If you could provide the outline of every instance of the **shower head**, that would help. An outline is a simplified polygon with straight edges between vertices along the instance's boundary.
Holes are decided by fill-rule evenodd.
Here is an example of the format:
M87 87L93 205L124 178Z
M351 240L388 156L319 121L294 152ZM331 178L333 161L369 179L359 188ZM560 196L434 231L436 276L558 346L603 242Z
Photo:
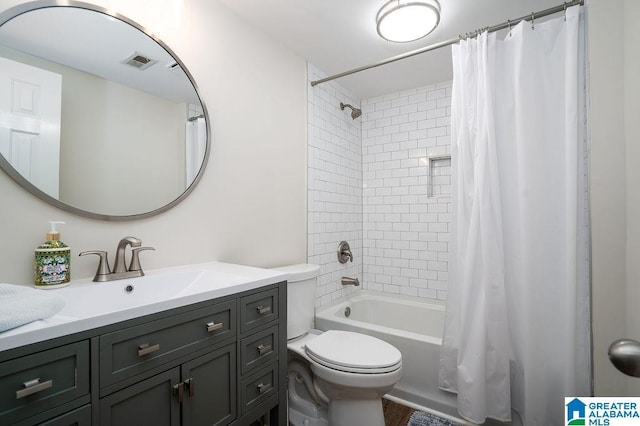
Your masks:
M361 116L362 112L361 109L356 108L349 104L340 103L340 107L342 111L346 106L352 110L351 115L352 119L354 119L354 120L360 116Z

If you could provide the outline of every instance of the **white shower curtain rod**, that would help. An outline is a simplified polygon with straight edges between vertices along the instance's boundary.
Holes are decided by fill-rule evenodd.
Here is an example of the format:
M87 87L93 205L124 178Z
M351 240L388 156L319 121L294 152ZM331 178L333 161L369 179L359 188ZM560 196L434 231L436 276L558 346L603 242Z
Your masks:
M318 80L312 81L310 83L312 87L317 85L343 77L377 67L391 63L434 50L454 44L465 38L474 37L485 30L489 33L509 28L518 24L519 22L533 20L564 11L568 8L577 5L583 5L585 0L575 0L566 2L561 5L536 12L530 14L513 20L509 20L500 24L485 28L461 35L459 37L447 40L414 50L371 64L359 67Z

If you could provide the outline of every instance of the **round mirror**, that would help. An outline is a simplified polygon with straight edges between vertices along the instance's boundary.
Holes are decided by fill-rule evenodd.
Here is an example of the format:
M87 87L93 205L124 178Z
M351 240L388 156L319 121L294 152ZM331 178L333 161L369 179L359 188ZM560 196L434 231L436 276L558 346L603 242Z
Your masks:
M106 220L123 220L143 218L165 211L184 199L201 178L209 153L209 126L206 109L186 68L169 48L134 22L99 7L72 1L57 2L44 0L23 4L0 14L0 167L11 177L34 195L62 209L87 217Z

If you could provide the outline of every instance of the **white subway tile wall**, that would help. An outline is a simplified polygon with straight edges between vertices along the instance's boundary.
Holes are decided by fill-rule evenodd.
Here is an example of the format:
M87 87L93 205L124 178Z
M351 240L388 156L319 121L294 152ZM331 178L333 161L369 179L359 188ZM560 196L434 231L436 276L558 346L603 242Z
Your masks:
M451 195L452 184L451 179L451 156L429 157L428 162L428 197L450 197Z
M361 102L336 82L332 81L308 89L308 262L321 265L321 273L315 306L326 304L355 289L342 287L339 280L343 276L358 277L365 289L429 298L446 299L449 242L451 218L450 181L450 123L451 81L366 100ZM337 246L343 239L350 243L354 257L353 263L341 264L337 262ZM352 120L348 109L340 111L340 101L362 108L362 117ZM316 80L326 76L308 63L308 80ZM436 187L430 187L430 173L437 177Z
M452 81L432 85L362 101L363 241L364 258L363 263L364 288L378 291L445 300L448 276L448 246L452 216L450 192L450 126Z
M362 239L362 153L361 120L351 118L351 109L340 110L340 103L350 104L359 109L361 103L352 95L335 82L331 82L308 88L308 262L320 265L319 285L316 292L316 306L328 303L351 291L355 291L353 287L343 288L340 282L342 276L357 278L362 282L362 264L363 260ZM353 262L342 264L338 263L337 248L342 240L348 241L354 256ZM308 80L316 80L325 76L312 65L308 64Z

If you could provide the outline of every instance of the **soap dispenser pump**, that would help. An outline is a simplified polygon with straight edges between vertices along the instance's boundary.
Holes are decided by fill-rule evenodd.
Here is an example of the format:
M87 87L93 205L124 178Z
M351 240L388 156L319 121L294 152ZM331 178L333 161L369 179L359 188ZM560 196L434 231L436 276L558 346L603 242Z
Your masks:
M35 251L34 276L34 283L36 288L48 289L64 287L68 286L70 281L70 265L71 255L70 248L60 240L60 234L56 229L56 225L66 223L61 221L49 221L51 228L47 234L47 241L37 247Z

